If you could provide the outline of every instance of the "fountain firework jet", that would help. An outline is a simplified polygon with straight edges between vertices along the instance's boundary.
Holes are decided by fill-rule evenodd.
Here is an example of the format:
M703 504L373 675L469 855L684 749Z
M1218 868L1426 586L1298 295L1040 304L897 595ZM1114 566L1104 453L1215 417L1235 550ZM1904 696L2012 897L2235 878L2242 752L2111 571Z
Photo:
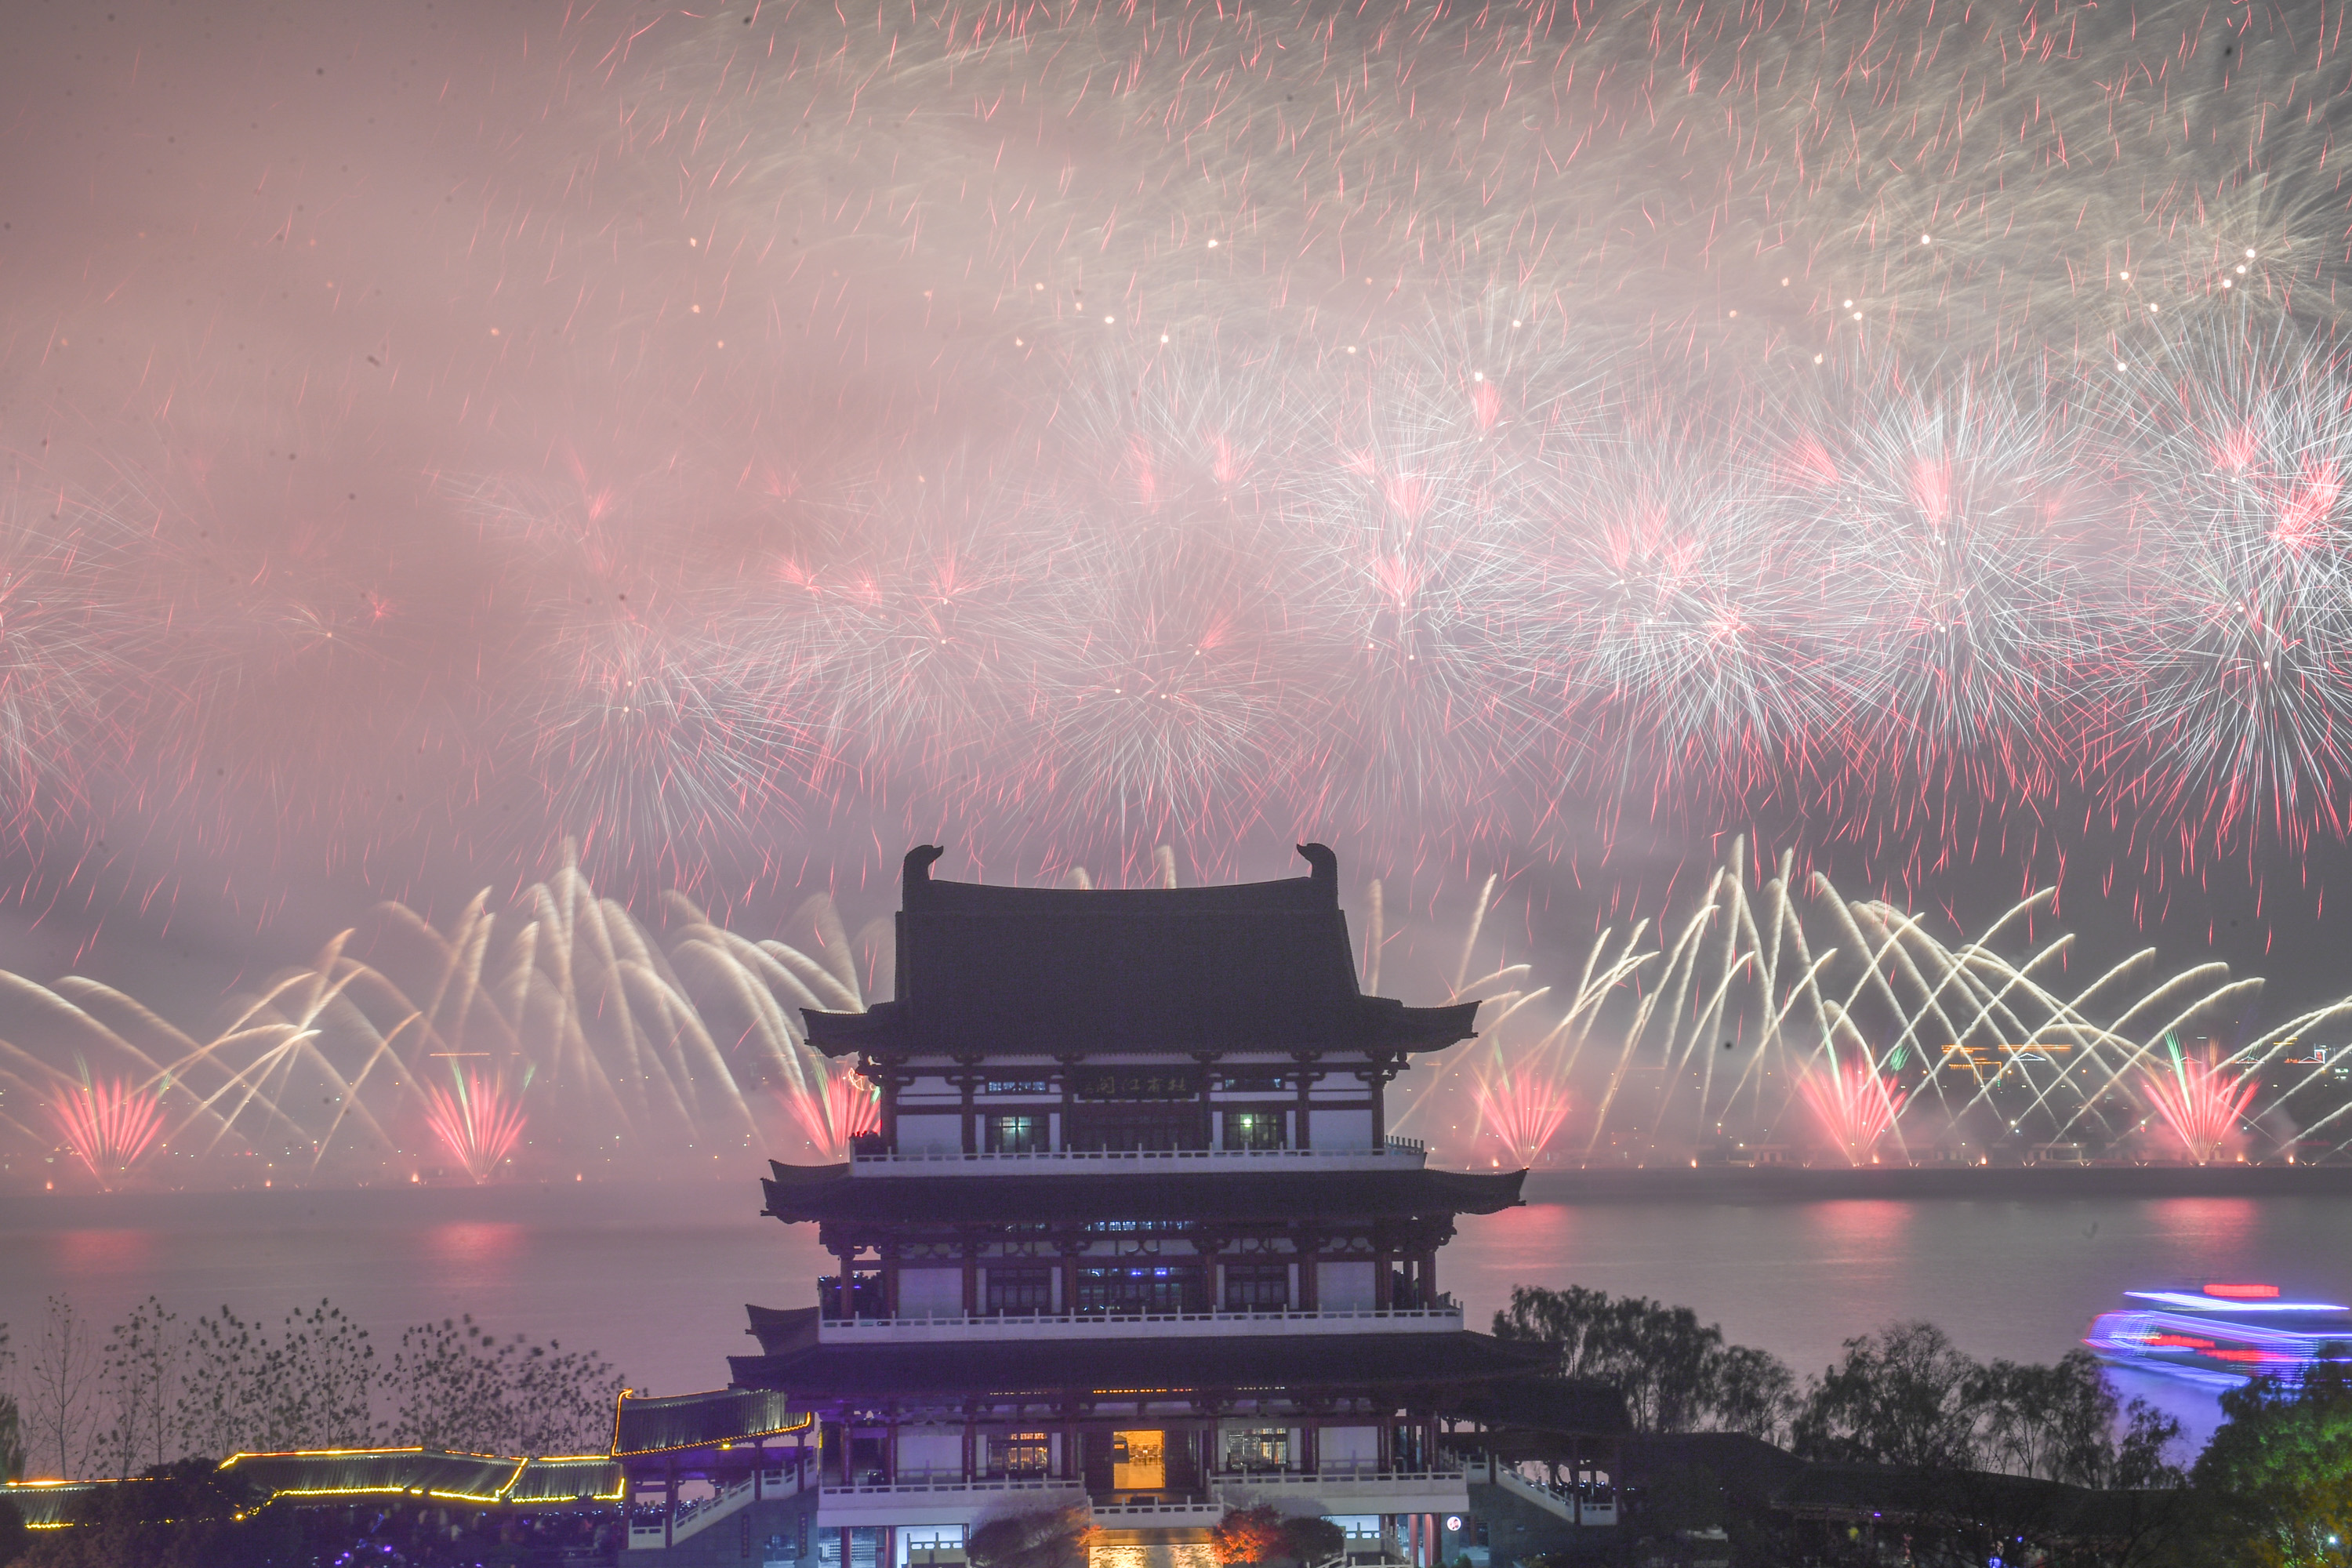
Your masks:
M2165 1060L2142 1068L2143 1093L2180 1142L2189 1162L2201 1165L2215 1162L2233 1137L2261 1087L2252 1072L2226 1072L2210 1048L2202 1061L2184 1053L2173 1036L2165 1038Z
M1893 1126L1907 1096L1892 1073L1878 1074L1863 1062L1856 1061L1804 1073L1799 1079L1799 1089L1834 1151L1853 1167L1875 1163L1878 1145Z
M853 1139L879 1131L880 1107L878 1092L869 1082L844 1064L812 1064L810 1075L813 1084L784 1086L779 1090L793 1121L822 1161L847 1160Z
M1529 1065L1515 1069L1506 1069L1476 1080L1472 1089L1482 1133L1498 1142L1507 1156L1517 1164L1532 1165L1539 1162L1570 1112L1570 1096L1564 1081L1544 1076L1538 1068Z
M487 1182L500 1164L506 1162L521 1138L527 1121L520 1103L530 1079L510 1095L501 1082L452 1065L450 1088L429 1082L424 1089L426 1124L478 1185Z
M2175 1104L2303 1121L2305 1147L2321 1154L2343 1149L2352 1108L2327 1076L2328 1050L2294 1058L2291 1050L2352 1027L2352 998L2304 1012L2211 1060L2158 1072L2171 1035L2239 1016L2264 984L2209 962L2166 973L2146 949L2062 989L2076 939L2061 931L2021 941L2053 902L2047 890L2017 903L1978 935L1940 941L1919 917L1876 900L1849 900L1819 873L1798 893L1787 853L1760 888L1749 885L1742 844L1689 908L1597 932L1571 989L1534 984L1528 963L1505 963L1465 984L1495 884L1490 879L1442 992L1483 997L1479 1049L1402 1089L1400 1127L1471 1158L1502 1075L1557 1084L1585 1108L1573 1147L1553 1141L1551 1159L1567 1163L1681 1163L1743 1143L1814 1144L1841 1164L1896 1156L2005 1148L2021 1159L2034 1143L2074 1141L2125 1152L2163 1085ZM2255 1073L2275 1068L2270 1101L2255 1108Z
M48 1114L70 1150L103 1187L109 1188L131 1171L155 1145L165 1119L156 1093L119 1080L85 1078L62 1090L47 1106Z

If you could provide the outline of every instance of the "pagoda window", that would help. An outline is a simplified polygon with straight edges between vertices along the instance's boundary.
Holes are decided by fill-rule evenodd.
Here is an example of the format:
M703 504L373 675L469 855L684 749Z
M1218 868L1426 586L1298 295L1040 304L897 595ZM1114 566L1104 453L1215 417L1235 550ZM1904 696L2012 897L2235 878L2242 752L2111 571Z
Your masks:
M1077 1270L1077 1313L1084 1315L1161 1315L1206 1311L1204 1270L1197 1265L1149 1265L1119 1267L1086 1267Z
M1375 1266L1371 1261L1345 1260L1318 1263L1318 1310L1328 1312L1373 1310L1376 1304L1374 1299Z
M1039 1431L992 1434L987 1439L987 1475L992 1479L1045 1476L1051 1469L1051 1441L1049 1433Z
M1289 1266L1279 1263L1230 1263L1224 1268L1224 1310L1236 1312L1277 1311L1286 1310L1289 1305Z
M1278 1472L1290 1468L1291 1430L1286 1426L1227 1429L1223 1467L1229 1472Z
M1043 1113L989 1114L984 1121L985 1151L992 1153L1026 1154L1045 1152L1050 1147L1048 1117Z
M963 1124L960 1116L903 1113L897 1118L897 1144L894 1152L902 1155L924 1154L945 1155L961 1153L963 1148L962 1132Z
M1086 1152L1160 1152L1207 1148L1206 1118L1200 1104L1196 1103L1135 1103L1080 1105L1071 1118L1069 1146Z
M1223 1117L1223 1148L1228 1151L1279 1150L1286 1147L1285 1113L1280 1110L1226 1110Z
M1053 1269L1047 1268L992 1268L988 1269L985 1297L985 1309L990 1316L1032 1316L1050 1313L1053 1306Z

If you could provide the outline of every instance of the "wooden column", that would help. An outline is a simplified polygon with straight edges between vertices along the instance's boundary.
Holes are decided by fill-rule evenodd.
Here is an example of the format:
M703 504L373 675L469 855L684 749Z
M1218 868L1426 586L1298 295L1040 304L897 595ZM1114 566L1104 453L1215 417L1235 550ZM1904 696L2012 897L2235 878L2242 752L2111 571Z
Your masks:
M1062 1068L1062 1104L1060 1113L1060 1133L1055 1147L1065 1152L1074 1149L1073 1128L1077 1071L1084 1058L1077 1056L1063 1056L1055 1058Z
M980 1152L977 1131L976 1093L982 1079L976 1068L978 1058L960 1057L957 1060L967 1069L955 1079L961 1090L961 1121L962 1152L968 1155Z
M838 1300L838 1311L840 1318L845 1321L855 1316L854 1281L856 1256L859 1248L849 1245L839 1251Z
M1300 1150L1312 1149L1310 1105L1311 1082L1317 1075L1310 1072L1308 1064L1317 1058L1301 1053L1294 1058L1296 1083L1296 1126L1294 1130L1294 1146Z
M980 1243L967 1238L963 1246L962 1274L962 1311L967 1320L980 1316Z

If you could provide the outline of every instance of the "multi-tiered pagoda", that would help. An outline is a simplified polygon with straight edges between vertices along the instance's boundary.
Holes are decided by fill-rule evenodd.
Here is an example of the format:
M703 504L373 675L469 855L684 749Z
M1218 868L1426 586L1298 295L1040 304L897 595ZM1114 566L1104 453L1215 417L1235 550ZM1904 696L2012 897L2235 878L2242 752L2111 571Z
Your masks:
M1336 1519L1360 1550L1426 1564L1478 1544L1469 1485L1507 1479L1495 1459L1538 1458L1567 1481L1543 1489L1553 1516L1612 1521L1612 1451L1624 1417L1612 1394L1548 1380L1522 1350L1464 1330L1462 1310L1439 1286L1436 1259L1460 1216L1517 1205L1524 1172L1471 1174L1430 1169L1421 1144L1388 1135L1388 1088L1416 1058L1471 1037L1475 1003L1421 1008L1360 994L1330 849L1305 846L1310 877L1240 886L1123 890L1019 889L933 880L937 847L908 854L897 931L896 998L858 1015L808 1013L810 1041L877 1086L881 1125L842 1165L774 1168L766 1211L786 1223L813 1223L837 1265L808 1309L751 1311L763 1354L732 1361L738 1386L778 1390L821 1425L814 1554L852 1568L954 1560L969 1530L995 1515L1066 1506L1086 1510L1109 1545L1179 1542L1249 1504Z

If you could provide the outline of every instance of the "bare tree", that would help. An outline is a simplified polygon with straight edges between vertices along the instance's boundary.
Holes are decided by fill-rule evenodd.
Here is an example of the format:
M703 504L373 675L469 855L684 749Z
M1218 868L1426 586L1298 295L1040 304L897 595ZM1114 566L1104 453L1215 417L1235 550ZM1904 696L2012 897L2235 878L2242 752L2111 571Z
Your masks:
M97 1433L96 1398L100 1373L100 1351L89 1327L66 1297L53 1296L47 1300L40 1341L28 1373L30 1458L53 1467L55 1475L73 1479L87 1474Z
M128 1321L116 1325L103 1352L103 1384L114 1413L113 1423L100 1440L100 1459L110 1473L127 1477L182 1457L186 1452L179 1413L188 1341L177 1320L152 1295L132 1310Z

